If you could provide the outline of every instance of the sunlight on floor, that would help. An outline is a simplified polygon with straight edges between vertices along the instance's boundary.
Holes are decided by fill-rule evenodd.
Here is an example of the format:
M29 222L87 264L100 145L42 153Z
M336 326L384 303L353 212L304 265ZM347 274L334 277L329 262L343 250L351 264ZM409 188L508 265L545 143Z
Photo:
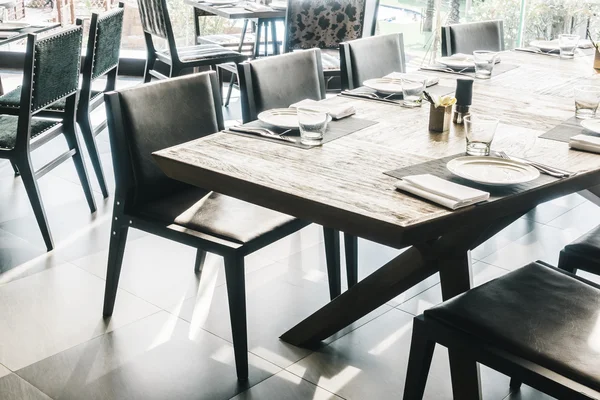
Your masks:
M382 341L375 347L369 350L369 354L375 355L379 355L388 349L396 342L401 338L409 331L411 330L412 326L412 319L411 322L403 326L390 335Z
M320 386L334 393L338 392L351 381L355 378L362 372L361 369L351 366L347 366L340 372L334 376L328 379L322 376L319 379L317 386Z

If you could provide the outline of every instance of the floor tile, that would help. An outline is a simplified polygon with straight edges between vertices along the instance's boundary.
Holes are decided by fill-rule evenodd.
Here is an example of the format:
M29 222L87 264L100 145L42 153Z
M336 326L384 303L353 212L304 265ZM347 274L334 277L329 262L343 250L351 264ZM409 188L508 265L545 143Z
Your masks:
M538 225L536 222L531 219L524 218L520 218L485 242L473 250L471 253L473 259L480 260L503 248L514 241L535 230Z
M286 371L282 371L277 374L269 378L255 386L231 399L232 400L305 400L309 399L316 400L326 400L341 399L341 398L301 378Z
M288 368L287 370L329 391L349 400L395 399L402 398L411 336L413 317L399 310L393 309L314 353ZM437 345L424 397L426 400L452 399L449 368L446 349ZM508 378L482 366L482 386L485 399L503 399L508 393Z
M510 394L503 400L551 400L555 399L555 398L538 391L537 390L525 385L522 385L519 391Z
M0 286L0 322L0 363L14 371L97 336L158 311L155 307L123 291L119 293L120 303L110 321L102 319L102 308L105 282L73 265L65 264Z
M525 215L524 218L532 220L539 223L546 224L556 218L571 210L574 206L570 207L561 205L550 201L539 205Z
M11 374L0 378L0 398L3 400L51 400L49 397L27 382L21 378L14 374Z
M563 229L576 229L582 234L598 226L600 219L600 207L591 202L586 201L564 214L548 223L550 226Z
M54 399L68 400L143 399L213 400L228 399L255 384L280 371L277 367L255 356L250 355L249 382L239 384L236 376L232 345L163 311L154 315L69 349L16 372Z
M11 373L7 368L0 364L0 377L6 376L7 375Z

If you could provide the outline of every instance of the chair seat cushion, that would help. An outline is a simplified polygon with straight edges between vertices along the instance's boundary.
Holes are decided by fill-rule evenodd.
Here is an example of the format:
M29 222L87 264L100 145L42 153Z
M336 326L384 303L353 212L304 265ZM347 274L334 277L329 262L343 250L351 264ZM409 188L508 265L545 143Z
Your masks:
M598 268L598 272L600 272L600 226L593 229L565 247L564 250L566 253L570 253L587 258L588 259L597 260Z
M154 218L168 224L174 223L192 230L209 234L231 241L243 244L296 220L294 217L252 204L227 196L197 188L190 189L160 199L144 205L140 207L141 214Z
M15 147L16 143L18 120L18 116L8 115L0 115L0 149L12 149ZM37 137L52 128L60 124L59 121L45 119L33 118L31 124L31 138Z
M11 91L0 96L0 107L19 108L20 104L21 86L19 86ZM47 108L50 110L64 110L66 103L66 97L54 103ZM99 95L103 94L103 91L92 90L91 95L91 99L93 99Z
M213 44L203 44L199 45L179 48L177 50L179 58L182 62L191 62L205 59L220 58L242 57L241 54L225 47ZM168 50L161 52L157 52L157 54L167 57L169 56Z
M556 269L537 263L533 263L471 290L425 312L426 318L434 318L515 355L538 364L595 390L600 390L600 289L594 285Z
M219 34L200 36L199 35L197 39L199 43L204 44L216 44L225 47L230 47L237 48L239 45L241 37L241 33L237 34ZM253 33L247 32L244 37L244 44L250 45L254 46L255 36Z
M340 70L340 58L339 49L321 49L322 66L324 70Z

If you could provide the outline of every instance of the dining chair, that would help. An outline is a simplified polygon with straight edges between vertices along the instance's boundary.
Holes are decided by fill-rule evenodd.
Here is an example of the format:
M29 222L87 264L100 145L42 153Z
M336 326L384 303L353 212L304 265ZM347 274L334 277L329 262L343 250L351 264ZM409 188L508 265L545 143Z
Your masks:
M263 59L247 61L238 65L238 72L241 90L240 94L243 122L245 123L256 120L260 112L275 108L285 108L304 99L323 100L326 96L324 75L321 62L322 58L320 48L311 50L299 51ZM339 232L327 227L323 227L326 249L328 269L330 276L340 269L340 255ZM358 280L358 244L357 237L345 234L344 239L348 285L351 288ZM341 292L340 284L330 279L330 292L333 299Z
M571 272L576 275L578 269L594 274L600 275L600 226L591 230L568 245L560 252L558 268Z
M107 127L105 121L93 128L89 114L103 103L102 93L115 89L117 79L120 47L124 13L124 4L120 2L117 9L100 14L92 13L85 56L81 72L81 86L76 116L76 121L79 126L104 198L109 196L105 177L96 143L95 137ZM19 111L21 91L21 85L0 97L0 114L9 114L18 115ZM62 119L65 115L66 100L62 99L53 104L40 114L45 117ZM99 79L106 77L105 89L99 90L92 89L92 84ZM19 174L18 168L14 173Z
M369 37L341 43L340 47L341 65L342 90L351 90L361 86L364 81L371 79L383 77L393 72L406 72L404 45L402 32L393 34Z
M237 64L247 58L238 52L215 44L203 44L177 48L167 6L166 0L138 0L139 11L147 50L147 60L144 75L144 83L150 82L151 78L164 79L182 75L185 69L203 67L209 67L216 70L216 65L233 62ZM154 43L154 37L166 40L168 49L158 50ZM166 75L155 68L157 61L167 65L169 71Z
M248 374L246 310L245 298L244 257L310 224L297 218L168 178L153 160L152 152L201 138L224 129L218 81L214 70L112 92L105 94L110 139L115 169L116 189L108 261L103 315L109 316L113 313L128 229L135 228L197 248L195 271L200 273L207 251L224 257L226 283L238 379L245 380ZM339 268L329 278L339 282Z
M476 361L511 377L511 392L518 391L522 382L553 397L561 399L600 399L600 358L598 354L598 310L600 306L600 286L562 270L538 261L468 291L426 311L414 319L410 354L403 399L412 400L422 399L436 342L447 347L449 352L460 354L456 368L477 377ZM453 373L452 380L454 399L481 399L481 389L475 380Z
M505 50L504 41L503 20L491 20L487 21L442 26L441 30L442 44L442 56L450 56L457 53L470 54L477 50L501 51Z
M322 64L327 85L336 77L340 77L340 43L374 35L376 26L376 17L379 4L379 0L316 0L312 1L300 0L288 0L283 49L285 53L297 50L316 48L321 49Z
M96 207L93 195L75 128L77 92L78 92L82 37L83 28L79 25L38 40L36 35L29 34L27 38L22 88L19 93L18 115L0 114L0 158L8 159L19 171L48 251L53 249L54 245L38 186L36 181L69 158L73 160L91 212L96 212ZM39 148L61 134L65 137L69 150L58 156L37 170L34 170L31 160L31 152ZM39 118L44 112L60 101L64 101L64 110L61 120Z

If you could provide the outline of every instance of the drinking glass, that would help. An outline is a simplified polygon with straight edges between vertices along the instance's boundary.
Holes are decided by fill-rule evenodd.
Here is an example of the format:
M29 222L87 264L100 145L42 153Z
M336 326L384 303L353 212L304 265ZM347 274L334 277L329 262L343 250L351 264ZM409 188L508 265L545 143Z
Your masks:
M322 140L328 124L331 118L325 111L305 108L298 108L297 111L300 133L301 141L302 144L312 146L317 146L322 144Z
M485 79L490 79L492 75L493 70L498 54L497 52L486 51L482 50L478 50L473 52L475 68L475 74L476 78Z
M467 154L474 156L486 156L490 154L490 147L496 131L497 126L499 122L497 119L478 116L469 115L464 118L467 147Z
M403 96L403 105L407 107L420 107L422 103L423 93L426 87L427 77L422 75L410 74L404 75L401 79L402 90Z
M575 112L576 118L583 119L587 119L594 118L600 102L600 86L577 86L574 88L575 96Z
M567 34L559 34L559 40L560 58L571 59L569 58L574 58L575 53L580 37L579 35Z

